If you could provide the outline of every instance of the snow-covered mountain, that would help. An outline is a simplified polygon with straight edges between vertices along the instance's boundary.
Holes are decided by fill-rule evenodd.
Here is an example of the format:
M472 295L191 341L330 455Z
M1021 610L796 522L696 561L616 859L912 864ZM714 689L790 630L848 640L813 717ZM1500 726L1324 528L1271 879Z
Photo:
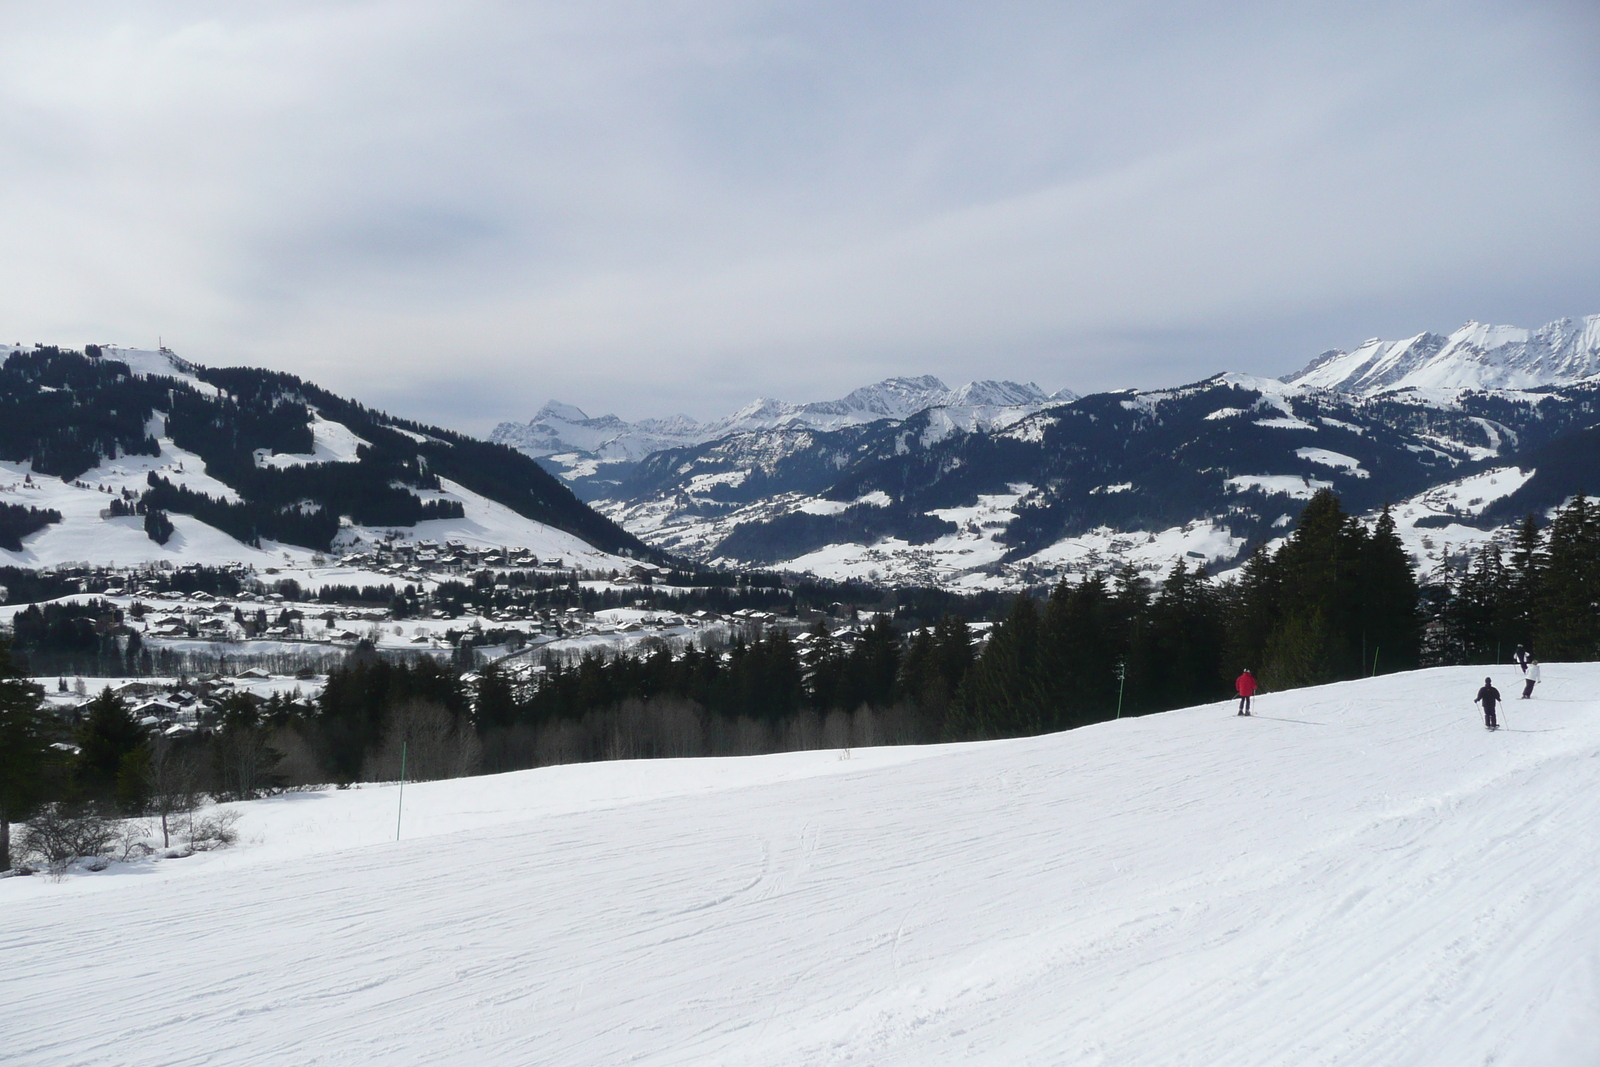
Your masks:
M1049 395L1036 384L1005 381L974 381L953 389L934 376L894 377L857 389L837 400L796 404L770 398L758 398L730 415L702 423L683 415L630 423L611 414L592 418L580 409L552 399L527 424L500 423L489 437L539 460L587 499L608 495L632 473L631 465L660 450L703 444L735 434L768 431L832 431L888 419L902 420L928 409L941 410L935 421L946 433L1003 427L1045 406L1074 399L1077 394L1065 389Z
M0 564L37 570L75 562L103 565L204 563L276 566L286 559L305 561L384 537L445 542L484 548L516 547L576 567L606 569L648 552L646 546L584 505L562 484L523 454L443 429L389 417L288 375L249 368L206 369L167 353L92 345L84 354L52 347L5 349L0 367Z
M368 1062L569 1067L1011 1064L1405 1067L1593 1067L1600 1041L1600 791L1593 788L1600 737L1600 664L1547 664L1535 700L1509 702L1499 733L1485 732L1471 703L1484 667L1443 667L1260 696L1252 719L1218 703L1037 737L959 745L812 750L749 758L617 760L404 786L333 787L240 804L235 847L48 877L0 879L6 954L0 977L8 1065L46 1067L67 1063L300 1065Z
M1600 375L1600 314L1577 319L1564 318L1534 330L1469 322L1448 336L1429 332L1399 341L1368 340L1352 352L1333 350L1319 355L1304 368L1282 380L1310 388L1324 388L1367 396L1399 389L1522 389L1571 384Z
M587 457L600 463L636 462L653 452L666 448L695 443L702 439L703 430L695 420L682 415L661 419L648 419L631 423L609 414L593 418L577 407L552 400L542 407L528 423L501 423L491 432L490 439L517 449L535 459L560 454Z
M908 418L823 430L789 428L732 433L712 442L664 449L637 464L596 507L648 542L698 560L790 568L827 576L957 587L1011 587L1130 562L1157 572L1179 559L1225 568L1255 545L1284 534L1304 501L1321 486L1333 487L1358 513L1394 503L1402 536L1422 566L1475 548L1530 512L1542 513L1577 492L1600 484L1600 315L1529 330L1477 327L1322 357L1288 381L1228 373L1176 389L1106 393L1039 406L1001 424L957 423L954 407L926 409Z

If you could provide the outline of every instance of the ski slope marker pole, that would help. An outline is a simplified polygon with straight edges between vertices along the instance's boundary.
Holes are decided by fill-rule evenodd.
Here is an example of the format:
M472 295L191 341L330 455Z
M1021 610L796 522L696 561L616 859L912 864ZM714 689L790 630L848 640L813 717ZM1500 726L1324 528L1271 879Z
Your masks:
M1378 656L1381 646L1375 646L1374 651L1373 662L1371 676L1375 678L1378 660Z
M407 742L402 741L402 759L400 779L399 798L397 805L397 817L396 840L400 840L401 824L401 819L403 812L403 793L406 775Z
M1119 683L1119 692L1116 718L1120 720L1120 716L1123 700L1123 694L1125 685L1126 663L1119 663L1118 667Z

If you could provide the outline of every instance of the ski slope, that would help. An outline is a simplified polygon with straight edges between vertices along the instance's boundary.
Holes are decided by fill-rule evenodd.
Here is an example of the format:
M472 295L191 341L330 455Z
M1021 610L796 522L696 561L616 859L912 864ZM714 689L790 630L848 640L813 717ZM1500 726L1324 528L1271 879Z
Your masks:
M1471 701L1484 669L1448 668L1260 697L1252 719L1217 704L1040 738L955 746L563 767L405 788L404 837L396 844L394 787L293 795L242 806L244 840L230 851L74 876L0 880L0 1022L7 1064L700 1064L1473 1065L1593 1065L1600 1056L1600 665L1548 665L1536 700L1509 702L1500 733L1486 732ZM1514 698L1514 669L1494 669L1501 690Z

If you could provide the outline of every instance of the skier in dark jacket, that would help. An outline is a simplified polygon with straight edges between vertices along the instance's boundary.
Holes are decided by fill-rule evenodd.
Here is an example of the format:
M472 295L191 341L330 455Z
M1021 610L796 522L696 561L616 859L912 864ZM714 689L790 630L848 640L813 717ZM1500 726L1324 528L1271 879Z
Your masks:
M1496 707L1502 698L1498 690L1493 687L1491 679L1486 677L1484 686L1479 690L1474 702L1483 704L1486 728L1490 730L1498 730L1498 725L1496 714Z
M1531 658L1524 646L1519 644L1514 653L1514 660L1520 668L1525 675L1528 669L1529 663Z
M1237 714L1247 716L1251 714L1251 698L1258 689L1257 682L1249 669L1245 669L1236 680L1236 691L1239 697L1239 709Z

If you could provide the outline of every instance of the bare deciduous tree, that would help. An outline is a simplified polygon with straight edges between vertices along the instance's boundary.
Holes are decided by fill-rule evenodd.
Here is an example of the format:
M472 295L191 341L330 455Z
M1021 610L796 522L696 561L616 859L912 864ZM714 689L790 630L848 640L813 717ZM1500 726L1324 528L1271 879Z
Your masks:
M149 757L145 774L148 795L147 810L158 817L165 848L170 847L171 839L170 821L175 817L191 813L199 803L199 768L193 753L173 739L162 735L157 735L149 741Z
M367 757L363 767L363 777L370 781L393 781L400 777L403 745L407 780L419 781L461 777L477 772L482 757L481 745L469 724L454 717L441 703L413 698L392 709L382 745Z

